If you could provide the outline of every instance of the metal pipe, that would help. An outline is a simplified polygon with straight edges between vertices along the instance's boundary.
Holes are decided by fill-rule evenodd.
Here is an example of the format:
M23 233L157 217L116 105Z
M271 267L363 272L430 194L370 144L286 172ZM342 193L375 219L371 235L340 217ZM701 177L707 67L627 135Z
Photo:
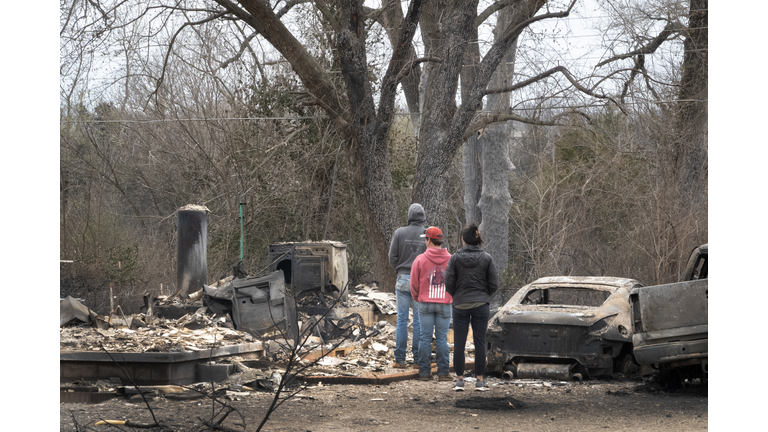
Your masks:
M503 371L502 378L506 381L510 381L514 379L514 373L511 371L505 371L504 373Z
M580 384L583 380L583 378L581 374L579 373L574 373L571 378L571 381L578 381Z
M241 233L240 240L240 261L242 264L244 257L244 240L243 217L243 207L246 203L242 201L239 204L239 216Z

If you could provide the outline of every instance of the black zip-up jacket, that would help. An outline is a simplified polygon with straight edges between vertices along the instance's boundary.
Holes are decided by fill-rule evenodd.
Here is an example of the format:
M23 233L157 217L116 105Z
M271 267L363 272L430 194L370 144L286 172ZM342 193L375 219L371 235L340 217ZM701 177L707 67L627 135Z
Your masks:
M498 277L492 257L478 246L466 245L450 258L446 271L446 290L453 298L453 305L468 303L481 302L490 303L490 297L498 288Z

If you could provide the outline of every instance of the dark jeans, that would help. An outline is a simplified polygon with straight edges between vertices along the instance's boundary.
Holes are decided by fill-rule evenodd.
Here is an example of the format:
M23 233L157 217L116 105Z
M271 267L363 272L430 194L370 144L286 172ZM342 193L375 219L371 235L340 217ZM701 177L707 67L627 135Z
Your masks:
M475 349L475 364L474 369L476 377L484 375L486 364L486 332L488 323L490 316L490 304L486 304L472 309L462 309L452 308L454 329L454 368L457 376L463 376L465 365L465 348L470 322L473 333L473 338Z

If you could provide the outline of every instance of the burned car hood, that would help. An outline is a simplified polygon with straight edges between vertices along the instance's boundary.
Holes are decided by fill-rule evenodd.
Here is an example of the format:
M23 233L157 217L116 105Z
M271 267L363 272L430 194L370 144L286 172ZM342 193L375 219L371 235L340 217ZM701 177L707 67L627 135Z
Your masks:
M494 316L489 323L489 331L498 330L500 324L532 324L578 326L589 327L601 320L615 329L620 325L624 328L631 328L629 321L629 293L633 287L641 285L636 280L610 277L545 277L537 280L519 290ZM548 297L555 291L559 291L558 296ZM535 294L548 292L547 297ZM574 301L567 301L570 295ZM622 334L620 338L624 339L626 335Z
M589 326L598 320L613 315L617 315L618 312L608 314L603 311L592 308L588 310L574 311L570 309L567 311L561 309L543 310L526 310L524 305L518 309L511 309L497 315L499 322L506 323L543 324L585 326Z

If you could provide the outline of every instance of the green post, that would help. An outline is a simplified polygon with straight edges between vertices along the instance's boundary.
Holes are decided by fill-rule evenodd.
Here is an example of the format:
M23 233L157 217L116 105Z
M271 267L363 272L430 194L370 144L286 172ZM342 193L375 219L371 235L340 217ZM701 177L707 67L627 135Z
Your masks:
M239 204L240 220L241 235L240 238L240 262L242 262L244 257L244 241L243 220L243 207L245 203L241 201Z

